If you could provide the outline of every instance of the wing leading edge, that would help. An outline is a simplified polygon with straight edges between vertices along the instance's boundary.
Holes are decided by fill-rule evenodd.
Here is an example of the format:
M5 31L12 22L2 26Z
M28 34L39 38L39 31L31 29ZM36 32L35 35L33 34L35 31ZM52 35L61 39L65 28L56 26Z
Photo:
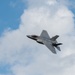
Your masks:
M43 30L40 36L40 37L48 39L50 39L50 37L47 32L46 30Z

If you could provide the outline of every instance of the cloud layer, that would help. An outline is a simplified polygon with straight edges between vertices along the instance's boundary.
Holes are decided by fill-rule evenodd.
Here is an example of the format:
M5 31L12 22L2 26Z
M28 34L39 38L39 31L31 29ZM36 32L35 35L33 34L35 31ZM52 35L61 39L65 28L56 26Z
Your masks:
M55 0L39 0L41 1L35 0L28 0L28 5L29 5L28 9L24 10L24 12L21 17L21 22L19 26L19 29L15 30L11 30L4 33L2 37L0 39L0 62L2 62L9 63L11 66L11 71L13 74L14 75L61 75L74 75L75 71L75 55L74 55L75 53L74 48L75 50L74 43L75 45L74 28L74 18L73 20L74 15L68 8L64 3L66 2L63 2L62 4L62 0L60 2ZM57 51L57 54L55 55L50 52L45 46L40 45L33 41L27 38L26 35L31 34L36 34L40 35L40 34L43 29L48 31L48 32L50 36L51 37L57 34L61 36L58 38L58 41L63 43L63 45L61 47L62 52Z

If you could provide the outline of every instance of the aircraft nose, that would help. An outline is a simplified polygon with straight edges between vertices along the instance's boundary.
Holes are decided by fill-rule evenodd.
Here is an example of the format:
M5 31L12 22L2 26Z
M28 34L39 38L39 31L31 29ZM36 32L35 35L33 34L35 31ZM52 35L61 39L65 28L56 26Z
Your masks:
M29 38L31 38L31 36L29 35L26 36Z

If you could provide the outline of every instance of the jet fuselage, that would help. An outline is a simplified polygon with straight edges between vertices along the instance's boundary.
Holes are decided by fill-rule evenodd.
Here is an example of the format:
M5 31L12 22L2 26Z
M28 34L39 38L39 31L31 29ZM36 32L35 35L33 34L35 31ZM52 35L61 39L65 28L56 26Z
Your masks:
M33 40L34 40L40 44L42 44L46 46L52 53L56 54L56 52L55 48L56 48L60 51L61 51L60 47L58 46L63 44L62 43L58 43L56 39L60 36L58 35L56 35L51 38L50 37L47 32L46 30L43 30L40 35L41 36L33 35L27 35L27 37Z
M40 36L34 35L27 35L27 37L34 40L40 44L43 44L44 46L44 44ZM61 45L63 43L57 43L57 41L54 41L50 39L42 38L49 42L51 42L52 45L56 47L57 45Z

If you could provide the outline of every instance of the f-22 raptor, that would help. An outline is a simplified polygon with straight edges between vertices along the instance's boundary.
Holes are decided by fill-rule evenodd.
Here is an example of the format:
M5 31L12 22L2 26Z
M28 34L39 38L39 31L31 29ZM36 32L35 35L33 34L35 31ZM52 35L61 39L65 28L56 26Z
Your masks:
M62 45L62 43L58 43L56 39L60 36L58 35L56 35L53 37L51 39L46 30L43 30L40 36L34 35L27 35L28 38L32 39L41 44L45 45L52 53L56 54L56 52L55 48L56 48L60 51L61 51L59 45Z

